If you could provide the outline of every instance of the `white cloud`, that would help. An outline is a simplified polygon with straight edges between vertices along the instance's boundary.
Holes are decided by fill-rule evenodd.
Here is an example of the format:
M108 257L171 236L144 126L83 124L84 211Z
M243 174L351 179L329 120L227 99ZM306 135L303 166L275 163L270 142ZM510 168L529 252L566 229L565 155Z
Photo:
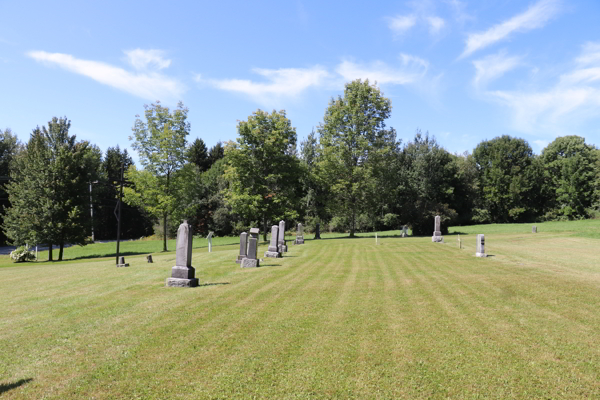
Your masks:
M163 69L169 67L172 61L163 57L164 52L161 50L152 49L148 50L138 49L133 50L125 51L126 56L127 54L128 61L135 69L142 70L146 69L151 66L153 66L157 69Z
M479 60L473 61L473 65L475 66L476 72L473 82L476 87L484 86L491 81L500 77L509 71L520 65L521 61L521 57L517 56L507 56L505 51L501 51L501 52L491 55Z
M345 60L336 68L336 72L340 75L347 81L358 79L368 79L372 82L376 81L379 84L408 84L414 82L425 75L429 66L428 62L420 58L410 55L400 54L401 63L401 67L392 67L381 61L376 61L366 64L360 64Z
M544 149L549 143L549 141L545 140L534 140L533 143L537 145L540 150Z
M270 104L273 102L285 97L292 98L298 96L304 91L311 87L321 86L329 75L325 68L316 65L315 67L303 69L302 68L272 69L253 69L254 72L266 78L266 82L254 82L250 80L234 79L210 80L206 81L218 89L234 92L243 93L260 102Z
M542 91L501 91L487 92L490 96L510 108L513 113L513 124L515 129L527 133L535 133L539 132L559 134L563 134L587 120L600 118L600 57L598 57L600 50L600 44L587 43L583 48L581 55L574 61L574 68L558 77L558 82L548 90Z
M504 39L514 32L525 32L533 29L540 28L559 11L559 0L542 0L531 6L526 12L515 16L508 20L496 25L484 32L471 34L467 37L465 50L460 57L465 57L470 55L476 51L486 47Z
M26 54L37 61L47 65L55 65L71 72L86 76L98 82L148 100L178 100L185 90L184 86L177 80L166 76L160 73L151 71L137 72L132 72L102 62L78 59L69 54L51 53L40 51L32 51ZM150 63L156 64L157 60L153 59L145 63L134 57L140 66L146 67ZM159 68L164 68L167 59L159 63Z
M430 17L426 17L426 19L429 24L429 28L430 34L434 35L440 32L441 29L445 26L445 22L442 18L435 16L428 16Z
M459 24L463 24L467 21L476 19L471 15L464 11L466 7L464 3L458 0L446 0L445 3L449 4L452 8L454 13L455 19Z
M393 17L388 18L388 27L396 34L402 34L412 28L416 23L417 18L413 15L399 16Z

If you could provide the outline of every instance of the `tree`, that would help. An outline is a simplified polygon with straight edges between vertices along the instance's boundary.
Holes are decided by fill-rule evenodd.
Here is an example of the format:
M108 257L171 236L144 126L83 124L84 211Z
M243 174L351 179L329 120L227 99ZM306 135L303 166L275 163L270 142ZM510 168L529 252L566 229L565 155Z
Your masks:
M225 155L228 166L225 175L229 184L225 196L228 205L246 221L261 221L263 225L263 239L267 237L267 223L279 219L296 219L300 188L299 181L300 172L298 160L296 156L296 132L284 111L269 113L259 110L248 117L248 121L239 121L238 126L239 136L237 142L230 142L226 148Z
M301 178L302 190L303 196L301 200L304 220L308 227L314 229L314 224L329 220L330 216L327 211L326 206L328 202L329 193L327 184L320 179L321 175L318 168L321 150L314 129L301 144L300 157L300 161L302 169Z
M322 150L322 155L319 167L325 182L328 182L332 193L330 207L334 212L348 219L350 227L350 237L354 237L357 214L365 211L377 189L372 178L375 161L384 151L394 131L385 129L385 120L391 115L391 101L383 96L379 89L367 81L356 80L345 85L344 95L330 101L324 117L324 121L318 128Z
M5 208L9 207L8 195L3 186L8 183L11 169L14 159L22 148L22 145L15 134L14 135L9 127L3 131L0 128L0 213L0 225L2 224ZM4 244L7 239L3 232L0 231L0 244Z
M504 135L488 141L483 141L475 148L473 155L479 174L481 207L483 212L489 215L489 221L480 222L522 222L533 219L540 211L541 171L530 146L525 140Z
M204 142L201 138L197 138L187 150L186 155L188 162L195 164L199 169L200 172L203 172L209 169L211 163L209 159L207 148Z
M185 179L180 172L185 164L186 156L186 138L189 134L190 125L187 121L188 110L181 101L172 113L168 107L163 107L158 101L149 106L144 105L146 123L137 116L133 129L133 135L128 138L133 141L132 147L138 152L140 162L145 169L139 170L133 165L128 168L126 178L135 185L124 190L126 203L141 207L153 217L163 219L163 251L167 251L167 220L168 216L181 209L181 189Z
M212 147L210 149L208 154L209 164L207 169L211 167L215 162L223 158L224 156L224 148L221 142L219 141Z
M59 244L59 254L58 259L62 261L64 244L68 243L84 245L90 233L89 202L88 186L90 181L97 179L101 156L100 150L85 141L77 142L75 137L68 134L71 124L67 119L54 117L48 124L48 129L44 126L34 130L24 150L15 161L16 165L11 175L12 180L6 187L11 204L4 221L3 228L8 237L17 245L28 243L47 243L49 247L49 260L52 260L52 245Z
M595 165L597 161L596 150L593 146L587 145L584 138L577 136L564 136L556 139L542 151L541 160L543 164L545 180L548 184L551 195L547 205L551 213L570 219L588 217L588 208L592 207L595 201L595 180L597 172Z

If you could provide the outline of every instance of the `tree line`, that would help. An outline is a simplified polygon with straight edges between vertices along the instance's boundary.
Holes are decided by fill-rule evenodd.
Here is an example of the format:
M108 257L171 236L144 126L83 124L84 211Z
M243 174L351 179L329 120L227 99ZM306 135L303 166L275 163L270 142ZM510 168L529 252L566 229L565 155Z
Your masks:
M116 238L114 208L120 182L124 184L123 238L146 236L154 232L164 239L163 248L167 250L167 237L172 236L181 220L186 218L198 235L213 231L218 235L238 234L252 226L260 226L266 241L267 227L283 218L290 224L302 221L309 232L319 222L324 229L349 232L352 237L356 232L395 229L408 224L416 235L431 235L433 216L440 214L444 231L450 225L520 222L597 217L600 212L600 150L577 136L559 136L536 156L526 140L505 135L480 142L471 153L452 154L439 145L434 137L417 130L413 139L404 143L397 136L395 129L386 125L393 106L376 85L357 80L346 84L343 95L331 99L321 123L298 145L295 129L284 111L267 112L258 110L237 125L238 139L208 149L202 139L187 143L191 128L187 118L189 110L180 102L173 111L157 102L145 106L144 117L136 116L130 139L139 156L140 167L136 166L127 152L117 146L102 154L98 147L69 135L70 120L55 117L45 126L34 129L28 142L22 145L10 130L0 131L0 174L2 178L3 232L12 244L41 243L58 246L60 260L64 243L84 244L89 242L93 227L95 239Z

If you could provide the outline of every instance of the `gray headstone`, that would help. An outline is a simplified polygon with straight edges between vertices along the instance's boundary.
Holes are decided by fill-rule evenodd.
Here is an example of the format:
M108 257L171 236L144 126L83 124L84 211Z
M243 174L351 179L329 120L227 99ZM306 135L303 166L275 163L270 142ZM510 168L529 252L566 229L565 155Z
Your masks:
M129 267L129 264L125 262L125 257L121 256L119 258L119 264L118 262L117 267Z
M248 234L246 232L242 232L240 235L240 251L236 261L236 263L240 264L242 260L242 259L246 258L247 254L247 238Z
M443 242L443 237L441 233L441 220L440 216L436 216L435 218L434 227L434 232L432 237L432 241L435 242Z
M295 244L304 244L303 231L303 226L300 222L297 227L297 230L296 239L294 243Z
M405 224L402 228L401 238L402 237L407 237L408 235L408 231L407 233L408 228Z
M538 227L534 226L532 228L532 233L537 233L537 228Z
M248 240L248 248L247 252L246 259L256 260L257 258L258 239L259 235L259 229L257 228L251 228L250 231L250 237Z
M287 247L285 239L285 221L281 220L279 223L278 236L278 246L279 252L284 253L282 252L287 252Z
M479 234L477 235L476 252L476 256L479 257L487 257L487 255L485 252L485 241L484 234Z
M317 223L315 229L315 235L314 239L321 239L320 232L320 225L321 224Z
M191 287L198 286L198 280L195 276L195 269L191 266L192 250L192 244L193 238L191 226L190 226L185 219L179 227L177 232L176 249L176 265L172 269L172 276L166 280L166 286L183 287Z
M273 225L271 228L271 233L270 244L268 248L268 251L264 253L264 256L267 257L277 258L281 257L281 253L279 252L278 243L278 235L279 229L278 225Z

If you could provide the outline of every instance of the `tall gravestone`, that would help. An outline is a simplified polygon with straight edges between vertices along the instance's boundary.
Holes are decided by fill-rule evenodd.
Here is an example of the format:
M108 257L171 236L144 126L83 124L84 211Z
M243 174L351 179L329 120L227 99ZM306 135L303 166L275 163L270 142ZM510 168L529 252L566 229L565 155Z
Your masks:
M434 232L432 237L432 241L435 242L443 242L443 237L441 233L441 220L440 216L436 216L435 219L434 228Z
M300 222L297 227L297 233L296 238L294 244L298 245L299 244L304 244L303 231L303 226Z
M177 232L176 249L176 265L172 269L172 276L166 280L166 286L183 287L193 287L198 286L198 280L195 276L195 269L191 266L192 250L192 244L193 238L191 225L190 226L185 219L179 227Z
M320 232L320 224L318 223L317 222L315 230L315 234L314 239L321 239Z
M476 252L476 257L487 257L487 255L485 252L485 243L484 234L479 234L477 235Z
M259 228L250 228L250 237L248 240L248 244L246 257L241 260L241 267L246 268L259 267L259 261L257 258L257 253L259 232ZM240 252L241 250L241 243L240 245Z
M242 232L240 235L240 252L237 258L236 263L241 264L242 260L247 257L247 238L248 234L246 232Z
M279 223L278 240L278 244L279 252L282 253L287 252L288 250L285 239L285 221L281 220Z
M271 233L270 244L267 251L264 254L265 257L278 258L282 257L281 253L279 252L278 243L278 233L279 229L278 225L273 225L271 229Z
M212 239L214 232L210 231L207 237L208 243L208 252L212 252Z
M532 233L537 233L537 228L538 227L534 226L532 228Z

